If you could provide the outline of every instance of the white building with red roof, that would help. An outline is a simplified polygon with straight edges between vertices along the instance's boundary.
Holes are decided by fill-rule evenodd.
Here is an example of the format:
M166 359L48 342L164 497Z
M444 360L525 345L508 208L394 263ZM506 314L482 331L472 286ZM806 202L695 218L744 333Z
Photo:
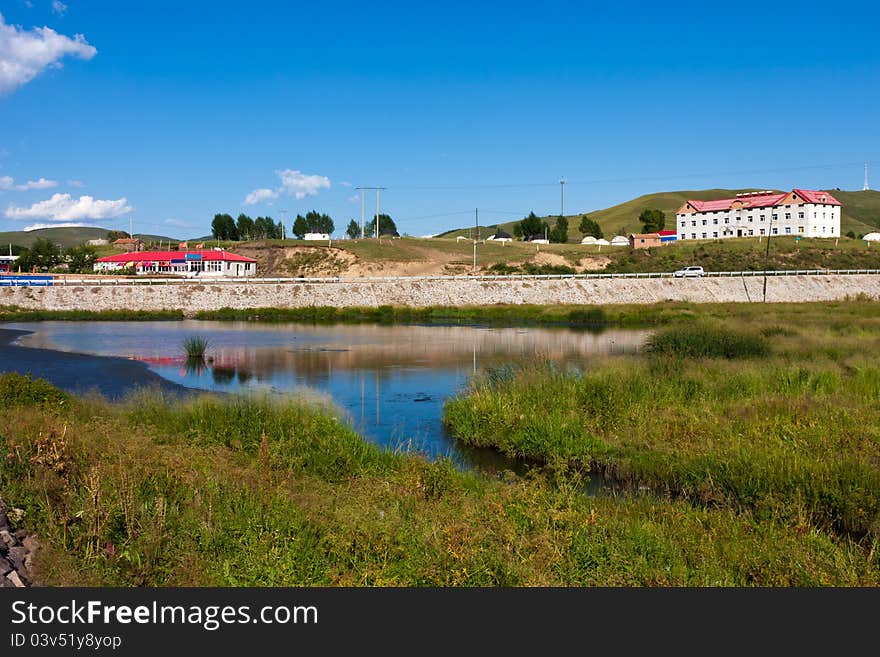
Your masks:
M129 268L134 268L137 275L149 275L166 274L186 276L221 277L233 277L256 276L256 260L220 249L211 250L153 251L132 252L97 258L93 267L96 272L103 272Z
M715 239L772 235L790 235L815 238L839 237L841 228L841 204L830 192L799 189L794 189L790 192L759 191L738 194L733 198L710 200L688 200L676 213L676 227L678 240Z

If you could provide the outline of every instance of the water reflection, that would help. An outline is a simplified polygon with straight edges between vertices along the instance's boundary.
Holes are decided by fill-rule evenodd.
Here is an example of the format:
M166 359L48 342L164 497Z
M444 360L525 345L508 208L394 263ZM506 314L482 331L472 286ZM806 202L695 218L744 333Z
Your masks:
M432 458L443 454L463 463L512 467L490 452L464 449L448 436L441 422L443 400L456 393L474 373L539 358L567 367L580 367L595 359L639 352L649 332L625 330L588 331L557 328L491 328L467 326L412 326L272 324L241 322L57 322L23 323L10 326L35 332L18 340L21 345L103 355L123 356L143 361L164 378L190 387L231 392L266 391L275 394L288 394L311 390L328 395L349 414L353 426L365 437L386 446L419 451ZM180 346L184 337L194 334L210 339L208 359L192 362L184 357Z

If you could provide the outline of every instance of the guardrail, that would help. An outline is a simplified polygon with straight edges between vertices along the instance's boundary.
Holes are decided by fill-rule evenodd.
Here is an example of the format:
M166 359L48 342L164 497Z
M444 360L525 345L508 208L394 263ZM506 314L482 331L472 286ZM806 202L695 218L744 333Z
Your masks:
M465 282L536 280L563 280L674 278L674 274L669 272L652 272L648 273L602 273L523 275L460 275L359 277L269 278L245 277L229 277L149 278L133 277L72 279L58 276L51 282L35 279L29 283L19 279L13 284L17 286L80 286L190 285L221 284L303 284L409 282L450 281ZM705 272L702 277L740 277L834 275L880 274L880 269L806 269L799 270Z

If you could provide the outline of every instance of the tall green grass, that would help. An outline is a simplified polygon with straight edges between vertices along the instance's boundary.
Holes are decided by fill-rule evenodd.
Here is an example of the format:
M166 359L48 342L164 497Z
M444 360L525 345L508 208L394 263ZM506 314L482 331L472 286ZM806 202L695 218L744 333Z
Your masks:
M42 585L202 586L533 586L537 585L620 586L877 586L880 582L880 561L861 545L808 524L797 525L743 511L652 496L584 497L566 476L537 473L531 478L504 481L458 470L447 461L429 463L418 457L391 453L362 442L329 406L312 401L230 397L171 400L146 391L120 405L73 398L63 406L46 397L44 384L17 382L24 405L0 405L0 486L6 502L25 511L23 526L41 537L36 576Z

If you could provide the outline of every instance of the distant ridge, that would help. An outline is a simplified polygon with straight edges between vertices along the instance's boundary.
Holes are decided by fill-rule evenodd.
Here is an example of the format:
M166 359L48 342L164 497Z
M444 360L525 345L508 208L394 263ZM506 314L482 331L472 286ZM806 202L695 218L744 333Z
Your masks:
M95 227L60 227L56 228L47 228L28 231L18 231L0 232L0 253L7 244L30 247L37 238L47 239L65 248L82 244L89 240L106 238L109 229ZM134 233L135 236L145 241L166 241L177 242L182 241L172 237Z

